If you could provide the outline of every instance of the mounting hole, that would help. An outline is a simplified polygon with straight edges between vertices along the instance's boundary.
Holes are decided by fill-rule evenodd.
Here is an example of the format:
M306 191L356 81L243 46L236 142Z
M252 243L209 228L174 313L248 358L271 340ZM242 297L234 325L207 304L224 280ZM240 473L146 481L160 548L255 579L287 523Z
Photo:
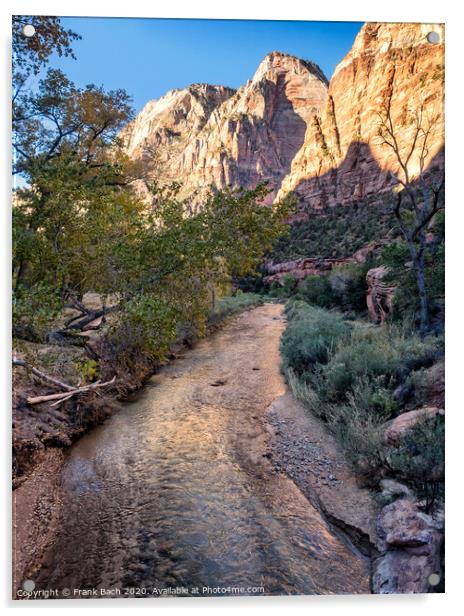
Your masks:
M434 573L429 576L428 581L431 586L436 586L438 585L440 581L440 577L438 574Z
M31 37L34 36L36 31L34 26L30 24L26 24L23 28L22 33L23 31L23 35L27 37Z
M35 583L33 580L27 579L29 580L25 580L22 585L23 590L27 592L32 592L35 588Z
M436 44L440 42L440 36L437 32L433 31L432 31L427 34L427 41L432 44Z

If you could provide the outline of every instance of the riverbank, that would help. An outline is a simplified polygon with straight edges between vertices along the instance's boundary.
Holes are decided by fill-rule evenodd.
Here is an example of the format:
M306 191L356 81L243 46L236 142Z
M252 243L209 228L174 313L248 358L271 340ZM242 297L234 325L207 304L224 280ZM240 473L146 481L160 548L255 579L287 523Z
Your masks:
M295 594L366 593L370 591L370 561L334 529L300 487L273 459L275 452L268 416L273 405L288 393L280 370L279 341L285 326L281 305L268 304L232 318L224 327L154 375L133 402L125 405L102 425L88 433L69 449L60 479L62 515L51 519L55 527L53 544L42 553L40 565L23 569L23 575L31 574L38 588L95 586L115 588L158 586L227 585L263 586L266 594ZM17 498L25 498L28 481L16 491Z
M105 327L98 330L87 332L79 337L80 346L57 344L39 344L19 340L15 341L14 356L27 362L53 378L75 387L94 381L98 375L108 382L116 375L116 382L103 389L91 390L76 397L61 401L52 400L36 405L28 405L28 398L52 394L57 390L24 368L16 368L13 373L13 490L31 475L36 465L40 465L48 449L67 448L81 436L113 414L118 402L123 400L144 386L147 380L166 363L174 359L180 354L193 347L200 337L193 327L180 328L177 340L171 345L165 362L154 361L140 352L134 357L131 371L122 373L114 362L109 359L105 343ZM263 301L259 295L242 293L232 297L220 298L208 318L205 335L210 335L225 323L229 317L238 312L260 305ZM95 294L86 298L86 306L95 309L99 307L100 298Z

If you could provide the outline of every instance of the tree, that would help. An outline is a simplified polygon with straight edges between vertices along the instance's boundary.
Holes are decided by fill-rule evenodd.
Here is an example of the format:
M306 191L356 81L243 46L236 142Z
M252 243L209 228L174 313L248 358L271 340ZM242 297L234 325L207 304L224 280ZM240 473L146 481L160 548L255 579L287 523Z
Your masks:
M72 48L72 43L81 37L71 30L64 29L59 18L50 16L12 16L12 69L13 91L13 119L21 105L20 99L23 93L23 89L30 75L38 75L41 70L47 63L53 52L66 57L75 57ZM29 37L24 35L23 30L26 25L34 26L35 34Z
M218 288L237 276L253 271L284 229L292 205L289 199L268 208L262 203L269 190L263 184L251 190L225 190L210 196L196 212L192 212L188 202L179 198L179 184L161 187L152 180L151 160L131 161L125 152L120 137L123 128L132 115L129 95L123 90L106 91L94 85L78 88L59 70L49 69L33 90L23 89L16 103L13 123L16 158L14 172L21 176L25 184L16 191L13 213L13 275L14 335L41 342L47 338L57 341L76 333L101 327L110 311L112 315L107 341L119 359L125 356L130 364L135 356L142 354L159 359L175 336L179 323L190 323L201 333ZM18 46L18 54L24 53L24 72L30 74L40 70L55 44L65 54L72 36L63 34L58 22L52 22L53 32L39 51ZM88 291L99 293L104 303L97 309L88 309L81 300ZM73 307L76 313L63 322L62 308ZM141 179L152 197L141 196L137 189ZM72 336L73 343L83 339Z
M398 191L393 211L402 233L406 241L415 276L420 306L419 314L420 324L419 329L422 337L430 330L430 316L429 295L426 282L426 262L427 232L437 213L445 208L442 196L444 189L444 172L439 172L437 181L426 170L426 162L428 158L431 134L438 121L438 117L428 117L423 104L417 109L409 114L409 122L412 127L411 139L406 148L402 148L398 133L398 128L393 121L390 101L388 101L379 115L378 134L382 143L391 149L398 165L397 179L402 189ZM412 173L415 165L417 172Z
M131 162L121 149L118 136L123 126L133 116L129 97L124 90L106 91L93 85L78 89L61 71L49 69L35 87L27 87L27 78L42 72L52 52L73 57L71 43L81 37L63 28L58 17L23 17L13 18L13 74L14 84L13 113L13 144L15 155L13 173L21 176L21 187L14 192L13 225L13 310L15 334L38 339L66 302L76 307L83 293L91 288L103 293L114 286L111 248L113 239L126 230L131 219L137 218L143 206L129 188L133 182L143 176L141 163ZM37 29L33 37L25 37L21 31L25 24L32 24ZM85 327L91 315L83 314L83 320L72 322L74 328Z

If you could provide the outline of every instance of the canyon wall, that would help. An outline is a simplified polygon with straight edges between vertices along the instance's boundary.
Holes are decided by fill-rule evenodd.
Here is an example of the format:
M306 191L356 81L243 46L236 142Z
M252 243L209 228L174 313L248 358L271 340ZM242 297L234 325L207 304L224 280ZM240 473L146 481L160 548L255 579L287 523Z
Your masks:
M326 103L328 83L320 68L314 64L283 53L273 52L265 57L252 79L235 92L229 89L203 85L170 92L159 100L150 102L123 134L128 152L132 157L157 156L157 175L163 181L175 179L182 182L182 197L196 192L197 201L212 187L218 189L228 186L251 187L262 181L268 181L271 192L269 202L273 200L296 154L304 143L307 125L313 115L321 112ZM200 101L195 97L196 106L192 107L192 88L204 88L207 95ZM155 153L161 147L161 155ZM210 95L214 87L214 98Z
M433 121L424 165L443 166L443 145L444 29L441 25L367 23L362 27L350 51L337 67L329 85L321 70L316 64L279 52L272 52L265 57L252 79L236 91L226 87L196 84L180 90L172 90L158 100L149 102L123 133L127 151L134 158L152 158L155 162L155 177L162 183L178 181L182 184L181 195L199 204L209 190L233 186L251 187L266 180L271 191L268 202L294 192L298 197L301 209L321 208L339 203L348 204L392 188L401 176L394 154L379 136L380 114L389 109L401 152L404 157L412 139L415 125L410 121L411 112L422 108L424 126ZM412 173L418 172L419 162L417 154L409 160ZM432 31L438 34L438 42L430 43L426 35Z
M313 117L308 126L304 144L293 160L290 172L283 182L279 196L295 191L304 206L321 208L338 203L349 203L392 188L397 183L396 176L403 178L393 151L378 134L380 121L389 108L401 155L405 159L412 142L415 126L411 119L411 114L423 108L423 125L431 128L425 160L425 169L432 162L441 167L445 161L442 152L444 140L443 113L444 78L444 28L439 25L415 24L389 24L367 23L362 27L351 50L337 67L330 82L326 106L322 114ZM409 164L412 175L417 174L419 168L418 147ZM429 43L427 37L428 32L437 32L440 42Z

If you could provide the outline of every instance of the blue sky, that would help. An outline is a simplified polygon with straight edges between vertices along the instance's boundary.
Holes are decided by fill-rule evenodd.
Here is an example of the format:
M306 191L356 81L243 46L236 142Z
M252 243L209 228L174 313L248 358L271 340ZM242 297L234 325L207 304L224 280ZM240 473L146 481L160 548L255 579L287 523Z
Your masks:
M53 58L50 64L63 70L80 87L92 82L107 89L124 88L133 98L135 111L139 111L148 100L162 96L169 89L182 87L197 82L220 84L237 88L250 78L265 55L275 49L317 62L329 79L336 65L349 50L362 24L358 22L316 22L213 20L123 19L95 18L62 18L63 25L79 33L83 39L74 44L77 61L65 58Z

